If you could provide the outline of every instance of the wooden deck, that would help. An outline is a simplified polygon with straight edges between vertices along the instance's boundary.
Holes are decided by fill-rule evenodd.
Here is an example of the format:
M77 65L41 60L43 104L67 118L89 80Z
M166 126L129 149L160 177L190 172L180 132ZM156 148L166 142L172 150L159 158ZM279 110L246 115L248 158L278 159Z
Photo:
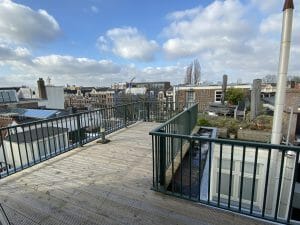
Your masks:
M195 203L158 193L150 190L152 183L152 162L151 137L147 133L158 124L152 123L139 123L110 135L111 143L104 145L98 144L94 142L69 152L13 175L0 181L0 201L10 220L14 225L31 224L62 224L75 225L80 224L84 225L103 224L141 224L145 225L186 224L190 225L213 224L263 224L262 222L228 212L211 208Z

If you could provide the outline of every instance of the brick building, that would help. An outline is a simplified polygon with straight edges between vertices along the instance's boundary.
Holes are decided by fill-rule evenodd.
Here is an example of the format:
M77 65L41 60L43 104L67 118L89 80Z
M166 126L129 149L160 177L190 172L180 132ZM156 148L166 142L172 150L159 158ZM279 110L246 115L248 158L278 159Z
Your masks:
M210 85L206 86L178 86L174 89L176 89L176 96L175 98L178 105L186 107L192 105L190 104L198 103L198 109L201 113L201 111L205 111L211 103L221 103L222 95L222 86L220 85ZM251 85L247 84L241 84L237 85L228 85L227 88L239 88L244 90L246 94L249 94L251 89Z

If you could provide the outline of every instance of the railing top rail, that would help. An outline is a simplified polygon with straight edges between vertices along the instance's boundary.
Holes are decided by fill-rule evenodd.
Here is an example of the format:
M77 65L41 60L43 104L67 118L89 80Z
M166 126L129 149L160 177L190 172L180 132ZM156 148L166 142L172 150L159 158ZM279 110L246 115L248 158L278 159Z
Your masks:
M202 136L188 135L179 134L167 133L154 130L150 132L150 135L155 135L165 137L181 138L183 139L205 141L217 143L224 144L239 146L258 147L266 149L275 149L287 151L291 151L300 152L300 147L298 146L278 145L274 144L257 142L240 140L223 139L215 138L211 138Z
M39 119L32 121L24 123L11 126L1 127L0 126L0 131L10 129L16 129L14 128L29 126L42 123L44 122L48 122L60 120L62 119L74 117L86 114L93 113L105 110L106 109L110 109L127 106L127 105L131 105L140 103L144 103L142 101L139 101L130 103L124 104L122 104L114 106L105 107L87 111L74 113L62 116L58 116L53 118L41 119Z
M159 131L172 122L181 116L195 107L198 107L198 103L195 104L179 113L175 116L159 126L154 129L150 132L151 135L158 132L160 133Z

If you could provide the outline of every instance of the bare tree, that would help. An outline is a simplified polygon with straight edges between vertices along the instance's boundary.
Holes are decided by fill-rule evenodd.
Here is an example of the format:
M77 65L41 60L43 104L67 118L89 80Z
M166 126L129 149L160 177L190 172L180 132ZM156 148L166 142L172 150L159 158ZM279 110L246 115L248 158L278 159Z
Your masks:
M187 84L192 84L192 75L193 67L193 63L192 63L187 67L186 72L185 79L184 83Z
M200 81L201 71L201 67L199 62L196 58L187 68L186 71L184 83L190 85L192 84L197 85Z
M193 79L193 84L197 85L200 81L201 71L201 67L199 62L198 59L195 59L193 63L193 75L194 81Z
M271 74L267 75L262 78L262 82L265 83L276 83L277 82L277 78L276 75L272 75Z

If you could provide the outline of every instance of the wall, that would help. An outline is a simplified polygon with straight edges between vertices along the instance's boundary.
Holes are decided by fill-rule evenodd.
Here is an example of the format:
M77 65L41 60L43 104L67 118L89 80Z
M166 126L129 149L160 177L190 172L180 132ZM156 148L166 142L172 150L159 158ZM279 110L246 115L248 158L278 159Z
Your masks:
M46 86L47 100L46 100L39 102L40 107L41 106L45 106L46 108L53 109L64 109L64 92L63 87L55 86Z
M16 168L21 167L21 161L24 166L35 161L40 161L40 155L42 159L51 152L51 154L61 151L58 149L68 145L68 137L66 131L65 133L57 135L53 137L46 137L43 139L39 140L39 148L37 143L37 141L30 142L27 139L26 145L24 142L19 144L19 147L16 142L12 142L10 147L10 142L6 140L3 141L6 156L7 160L7 163L13 166L15 165Z
M178 102L179 106L185 106L186 100L186 92L190 91L194 91L195 95L195 103L198 103L198 111L204 111L208 108L209 104L215 102L215 92L218 91L222 91L222 86L217 85L214 85L210 86L185 86L177 87L176 97ZM246 96L249 96L251 85L230 85L226 88L239 88L244 90Z
M265 131L253 130L241 129L243 130L238 130L237 134L237 138L241 140L255 141L258 142L270 142L271 136L271 132Z

